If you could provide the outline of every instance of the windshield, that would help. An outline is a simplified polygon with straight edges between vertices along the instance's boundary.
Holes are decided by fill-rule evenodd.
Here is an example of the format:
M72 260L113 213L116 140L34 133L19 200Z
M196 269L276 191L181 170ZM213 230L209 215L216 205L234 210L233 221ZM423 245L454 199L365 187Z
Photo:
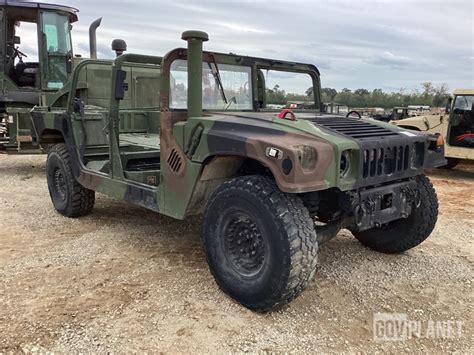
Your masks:
M203 109L212 110L252 110L252 91L251 68L246 66L242 66L225 64L203 63L203 75L202 79L203 91ZM171 66L170 91L170 107L177 109L187 109L187 60L175 60Z
M472 110L474 101L474 96L456 96L456 99L454 105L454 109L467 110Z
M47 57L47 64L45 68L45 76L47 88L56 89L62 88L67 79L68 73L68 61L71 54L71 48L70 27L68 17L57 13L49 12L44 12L42 15L42 25L43 39Z
M284 108L295 109L315 109L312 77L306 73L271 70L263 70L265 84L266 104L266 109L280 109Z

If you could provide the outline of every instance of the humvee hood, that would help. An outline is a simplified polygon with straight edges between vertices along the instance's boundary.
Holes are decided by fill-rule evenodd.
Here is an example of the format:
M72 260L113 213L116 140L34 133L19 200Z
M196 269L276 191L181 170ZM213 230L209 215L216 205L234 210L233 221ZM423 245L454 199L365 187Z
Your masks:
M299 131L324 139L334 141L333 134L337 134L341 139L344 138L352 140L357 140L361 139L368 140L401 135L410 137L421 136L427 137L422 133L409 131L383 122L372 120L349 118L333 115L327 115L323 114L298 112L295 113L296 121L278 118L277 113L273 112L220 112L216 119L239 125L241 124L249 126L262 127L266 127L276 131L281 130L285 132L294 132Z

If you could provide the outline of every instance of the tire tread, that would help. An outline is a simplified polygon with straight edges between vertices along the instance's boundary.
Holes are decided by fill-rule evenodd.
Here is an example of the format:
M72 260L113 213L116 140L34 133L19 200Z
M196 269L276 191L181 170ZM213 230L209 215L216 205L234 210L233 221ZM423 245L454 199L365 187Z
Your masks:
M212 206L215 200L221 198L222 194L230 190L242 190L250 193L262 201L272 216L272 221L277 227L281 235L287 235L288 239L290 262L285 264L286 283L278 292L273 294L271 298L258 303L244 304L248 307L255 310L266 311L282 306L297 297L307 286L314 274L316 268L318 247L316 239L316 233L307 209L299 197L281 192L274 181L265 177L252 175L236 178L225 182L212 194L207 206ZM212 273L219 285L225 292L229 293L225 286L219 282L218 276L211 267ZM206 208L204 220L206 221L208 208Z
M66 176L67 182L72 188L72 195L66 198L71 198L72 203L67 209L59 211L62 214L68 217L78 217L86 215L90 213L94 206L95 200L95 192L82 186L73 176L69 154L65 144L61 143L53 146L48 154L57 154L64 165L66 169Z

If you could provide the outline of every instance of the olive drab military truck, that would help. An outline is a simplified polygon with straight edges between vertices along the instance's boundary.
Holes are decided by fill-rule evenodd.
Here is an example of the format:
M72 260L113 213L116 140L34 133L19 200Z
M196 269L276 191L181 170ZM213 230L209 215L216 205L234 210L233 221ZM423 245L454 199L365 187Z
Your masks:
M433 186L423 173L424 169L444 164L443 145L438 136L404 130L389 124L320 113L320 72L310 64L203 51L203 42L208 40L208 34L198 31L186 31L182 35L188 47L173 49L163 57L132 54L123 54L113 61L83 60L74 69L67 99L50 106L37 106L32 113L37 142L52 144L47 161L47 182L53 205L58 212L71 218L92 212L96 191L178 219L203 213L203 242L210 269L221 289L245 306L254 310L271 310L292 300L304 290L316 269L318 245L334 237L341 228L348 228L361 243L379 252L399 253L414 247L429 237L437 221L438 203ZM269 71L292 75L302 75L310 81L313 89L313 106L300 109L273 110L267 106L265 83Z
M50 104L47 100L53 100L57 97L51 94L60 92L65 88L74 64L80 58L73 58L71 38L72 23L77 21L77 9L65 6L41 3L0 0L0 72L0 152L15 153L40 153L43 149L32 141L32 128L30 111L35 105L46 106ZM92 45L95 45L95 31L101 20L96 20L91 27Z
M456 89L452 97L448 100L445 113L443 114L424 115L391 122L393 124L408 129L442 135L446 143L445 148L445 155L447 159L447 163L443 168L453 169L461 160L474 160L474 89Z

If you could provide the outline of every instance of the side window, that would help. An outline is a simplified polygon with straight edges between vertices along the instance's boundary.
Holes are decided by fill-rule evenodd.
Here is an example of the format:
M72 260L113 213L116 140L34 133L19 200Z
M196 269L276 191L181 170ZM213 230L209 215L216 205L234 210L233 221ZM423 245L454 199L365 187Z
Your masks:
M46 47L48 52L57 52L58 50L59 43L58 42L58 35L56 26L49 24L45 24L44 28L44 32L46 36Z
M7 24L5 72L15 83L18 87L39 87L40 83L38 56L38 48L37 25L35 22L20 21L15 18L8 18Z
M23 60L29 62L38 62L38 49L37 28L37 24L30 22L17 22L15 34L19 39L17 46L26 56Z

